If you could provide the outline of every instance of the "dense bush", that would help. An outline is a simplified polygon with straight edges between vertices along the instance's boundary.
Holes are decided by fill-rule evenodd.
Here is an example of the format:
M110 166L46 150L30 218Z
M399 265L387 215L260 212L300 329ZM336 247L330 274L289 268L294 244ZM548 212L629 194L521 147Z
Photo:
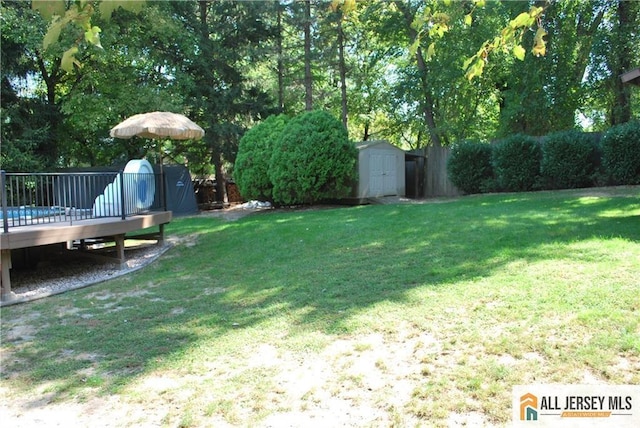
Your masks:
M540 187L540 164L542 155L540 145L534 138L525 135L517 134L501 141L494 147L492 155L492 162L498 185L502 191L527 191L536 189Z
M540 169L545 189L561 189L587 187L593 184L596 171L599 164L599 152L595 138L588 134L574 130L555 133L546 137L542 146L542 157Z
M604 135L601 142L602 148L602 162L606 171L617 184L622 184L631 185L640 184L640 122L631 122L610 128Z
M447 169L449 178L454 185L463 192L469 194L482 192L493 176L493 169L491 164L492 150L491 145L470 141L466 141L454 145L451 150L451 154L447 162Z
M250 200L272 201L272 194L273 186L270 180L268 170L272 154L278 145L282 132L289 120L285 115L269 116L265 121L256 125L246 132L240 141L234 169L234 178L243 198Z
M317 202L323 199L344 197L349 194L356 172L357 152L355 146L348 140L348 135L341 122L325 111L312 111L303 114L291 120L284 129L277 149L273 152L269 169L269 176L273 185L273 198L276 203L286 205Z

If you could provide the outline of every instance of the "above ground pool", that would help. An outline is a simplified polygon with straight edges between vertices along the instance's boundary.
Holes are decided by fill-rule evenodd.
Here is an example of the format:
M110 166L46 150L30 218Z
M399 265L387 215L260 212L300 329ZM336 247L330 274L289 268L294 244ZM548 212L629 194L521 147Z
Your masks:
M65 210L61 207L11 207L7 209L7 219L28 219L46 217L54 216L59 215L65 215ZM4 219L2 210L0 210L0 219Z

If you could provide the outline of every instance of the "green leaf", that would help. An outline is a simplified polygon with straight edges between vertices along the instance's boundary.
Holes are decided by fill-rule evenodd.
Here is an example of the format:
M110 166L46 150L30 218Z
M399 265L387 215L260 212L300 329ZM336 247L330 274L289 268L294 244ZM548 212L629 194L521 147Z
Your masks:
M432 21L438 23L443 23L445 24L450 21L450 17L447 13L437 12L439 13L434 13L432 17Z
M436 37L441 38L449 29L449 27L445 24L447 23L435 23L429 30L429 34L430 36L435 38Z
M501 34L500 36L505 43L507 43L512 40L515 39L515 35L514 28L507 26L501 30Z
M43 39L43 50L46 51L49 46L57 41L60 35L62 29L67 23L63 20L56 16L51 23Z
M415 55L419 47L420 41L420 39L416 37L416 38L412 44L410 45L409 50L410 55L413 56Z
M463 66L462 65L463 70L467 70L472 62L475 60L476 56L474 54L474 56L469 58L464 61Z
M94 26L85 32L85 40L89 43L101 48L99 32L100 34L101 30L100 27Z
M42 17L46 20L51 20L55 16L61 17L65 15L65 0L32 0L32 10L38 11Z
M465 14L464 21L465 25L470 26L472 23L472 16L471 14L467 14L466 16Z
M528 27L532 25L534 22L534 18L527 12L523 12L516 17L516 18L511 21L510 22L509 26L512 28Z
M428 47L426 55L426 59L429 60L435 55L435 43L432 42Z
M530 9L529 14L532 20L532 21L540 15L541 15L545 8L541 7L532 6Z
M427 15L427 10L422 14L416 14L413 21L411 25L411 27L417 30L420 30L429 19Z
M482 75L484 69L485 63L483 59L481 58L477 58L476 60L466 73L465 76L470 81L474 78Z
M342 10L344 14L348 14L353 11L356 10L357 4L356 5L356 0L344 0L344 3L342 7Z
M525 58L526 51L525 50L521 45L515 45L512 50L513 55L518 59L522 62Z
M546 53L546 43L543 38L548 34L542 27L539 27L534 38L534 45L532 49L532 53L536 56L544 56Z
M64 52L61 61L61 68L65 71L69 73L73 72L73 64L80 65L79 61L75 58L75 54L79 51L77 46L74 46Z

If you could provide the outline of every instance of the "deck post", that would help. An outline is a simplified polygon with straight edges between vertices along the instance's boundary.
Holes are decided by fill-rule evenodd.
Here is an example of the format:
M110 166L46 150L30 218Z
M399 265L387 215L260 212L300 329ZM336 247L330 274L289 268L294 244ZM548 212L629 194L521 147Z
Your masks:
M122 266L125 262L125 254L124 250L125 246L125 236L124 234L114 235L115 246L116 250L116 257L119 261Z
M11 249L0 249L1 264L0 262L1 269L0 292L0 300L4 302L14 300L16 296L11 290L10 274L11 264Z
M159 234L157 243L161 245L164 243L165 225L164 223L163 223L159 225Z
M121 215L121 219L124 220L126 219L125 200L125 184L124 180L125 176L124 174L124 170L119 171L121 187L120 185L120 199Z

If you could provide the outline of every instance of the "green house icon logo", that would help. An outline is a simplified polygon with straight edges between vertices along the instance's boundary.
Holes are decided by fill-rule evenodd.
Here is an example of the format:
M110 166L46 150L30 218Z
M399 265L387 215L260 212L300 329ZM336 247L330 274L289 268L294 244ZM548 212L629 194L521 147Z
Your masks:
M538 420L538 400L536 396L530 393L527 393L520 397L520 420L533 421Z

